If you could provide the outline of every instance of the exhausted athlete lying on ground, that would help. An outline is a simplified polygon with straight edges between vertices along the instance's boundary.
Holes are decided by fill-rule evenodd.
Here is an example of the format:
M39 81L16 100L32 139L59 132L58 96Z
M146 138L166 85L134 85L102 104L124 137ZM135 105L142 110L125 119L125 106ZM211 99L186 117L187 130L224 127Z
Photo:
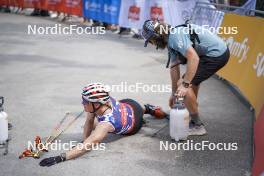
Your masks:
M117 101L113 98L109 96L109 93L105 87L105 86L100 83L92 83L83 88L82 97L84 109L87 113L86 121L84 126L83 137L84 140L83 145L88 147L84 148L81 150L76 147L69 151L58 156L46 158L39 162L40 166L50 166L60 162L76 158L84 154L92 149L92 145L98 144L106 137L108 133L111 133L127 135L132 135L138 132L142 126L143 120L143 114L149 114L154 116L157 118L162 118L167 115L158 107L153 106L148 104L142 106L134 100L130 99L126 99L119 101ZM99 121L96 123L94 122Z

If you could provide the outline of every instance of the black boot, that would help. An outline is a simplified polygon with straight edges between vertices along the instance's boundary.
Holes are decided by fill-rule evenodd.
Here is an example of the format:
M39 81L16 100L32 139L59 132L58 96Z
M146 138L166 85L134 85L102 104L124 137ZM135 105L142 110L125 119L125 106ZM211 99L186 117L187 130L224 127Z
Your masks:
M39 16L40 14L40 10L38 9L34 9L34 11L29 15L32 16Z
M49 16L50 16L49 13L49 11L45 10L40 10L40 15L44 17Z
M9 7L6 7L4 10L5 13L11 13L11 11Z

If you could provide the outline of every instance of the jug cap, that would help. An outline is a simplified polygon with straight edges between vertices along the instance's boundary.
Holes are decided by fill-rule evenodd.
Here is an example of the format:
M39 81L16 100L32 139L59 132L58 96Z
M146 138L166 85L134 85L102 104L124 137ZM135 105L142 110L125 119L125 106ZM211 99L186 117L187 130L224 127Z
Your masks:
M185 109L184 100L185 99L181 97L177 98L179 97L175 97L175 103L172 108L175 109L179 109L182 110L180 109Z

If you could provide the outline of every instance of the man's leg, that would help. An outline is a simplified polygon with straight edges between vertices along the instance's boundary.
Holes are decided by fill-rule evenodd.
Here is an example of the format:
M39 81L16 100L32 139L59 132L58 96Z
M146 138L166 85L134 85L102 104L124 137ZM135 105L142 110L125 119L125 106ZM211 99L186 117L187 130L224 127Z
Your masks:
M196 97L197 100L198 98L198 94L200 86L198 85L199 86L193 85L192 84L192 88L194 93Z
M191 124L200 126L203 125L203 124L199 116L198 105L197 101L197 97L196 97L195 93L199 93L198 92L194 92L194 90L193 89L189 89L186 96L184 101L185 105L188 110L190 114L191 120L190 119ZM194 89L197 90L199 89Z
M189 88L189 89L185 97L184 102L186 107L190 114L190 126L189 135L202 135L206 134L206 131L202 122L200 119L199 115L197 99L198 92L199 90L199 86L192 85L192 88ZM182 79L178 81L178 86L181 84L182 80Z
M196 96L193 89L189 89L184 100L185 105L188 110L190 113L191 114L198 114L198 105Z

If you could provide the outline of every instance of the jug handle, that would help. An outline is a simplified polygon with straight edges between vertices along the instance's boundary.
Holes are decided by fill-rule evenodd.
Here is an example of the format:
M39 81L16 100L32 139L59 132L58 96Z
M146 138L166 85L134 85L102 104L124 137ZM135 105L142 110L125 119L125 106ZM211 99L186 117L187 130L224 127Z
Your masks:
M179 102L184 100L185 97L180 97L176 94L174 94L174 98L175 102Z

